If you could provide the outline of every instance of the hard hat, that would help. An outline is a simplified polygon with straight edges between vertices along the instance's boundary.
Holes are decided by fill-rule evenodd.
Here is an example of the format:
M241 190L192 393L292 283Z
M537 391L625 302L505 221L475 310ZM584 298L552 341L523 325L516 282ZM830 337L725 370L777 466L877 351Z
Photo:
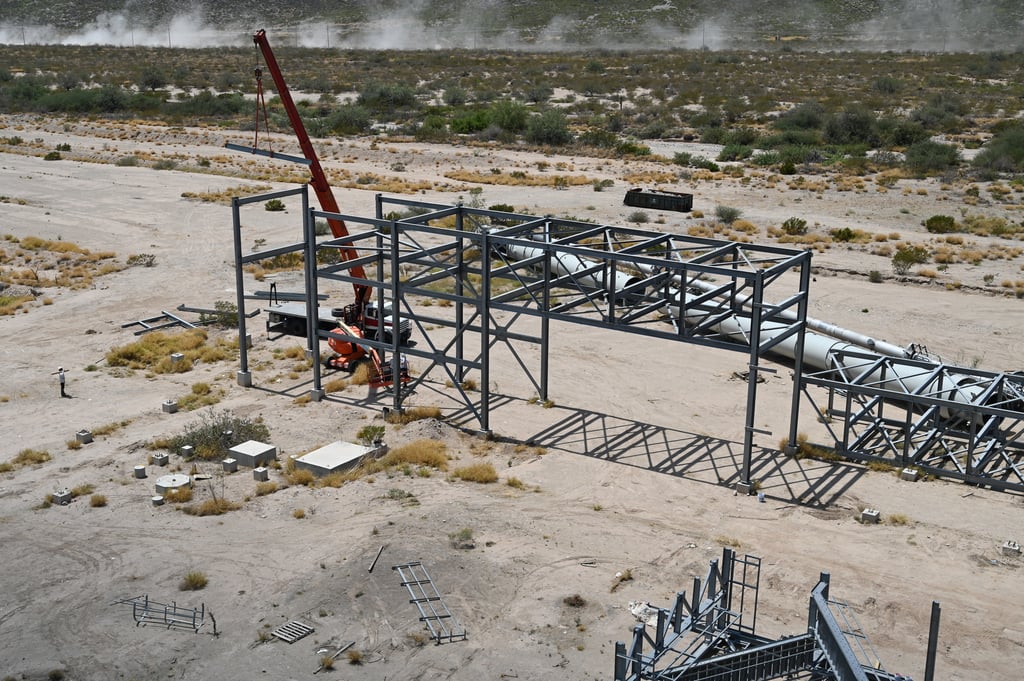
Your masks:
M59 367L58 370L59 371L63 371L63 367Z

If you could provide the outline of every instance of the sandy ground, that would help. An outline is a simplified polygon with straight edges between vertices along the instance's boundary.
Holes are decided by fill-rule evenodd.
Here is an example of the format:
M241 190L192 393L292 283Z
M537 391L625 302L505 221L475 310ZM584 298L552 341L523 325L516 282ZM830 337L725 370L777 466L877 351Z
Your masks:
M628 641L635 621L631 600L665 606L728 545L762 558L757 629L769 637L804 629L808 597L821 571L832 575L832 596L850 603L884 668L922 678L931 601L943 604L937 679L1017 679L1024 649L1024 601L1019 558L1001 554L1003 541L1020 538L1021 497L944 482L910 483L856 465L784 460L771 451L787 430L792 383L785 367L760 387L757 420L773 436L758 436L754 470L767 500L733 494L741 453L746 384L732 375L746 367L744 354L634 340L587 329L557 329L553 343L552 408L532 403L533 389L510 361L494 372L493 442L481 439L441 377L420 389L409 404L442 407L447 419L387 428L390 446L422 438L443 439L456 465L488 460L500 471L499 483L482 485L433 476L378 475L336 488L291 487L258 498L248 469L227 476L208 463L196 497L217 493L245 503L239 511L203 519L151 504L154 478L182 465L179 457L136 480L133 467L147 463L146 442L179 433L198 413L165 414L160 406L205 380L224 392L216 409L264 419L283 458L355 434L390 402L353 386L318 403L301 404L310 381L271 355L296 341L266 339L261 315L253 321L254 388L238 387L232 361L169 376L112 371L103 362L107 350L136 340L127 324L184 305L206 307L234 297L230 209L180 196L257 182L186 170L164 171L67 158L55 163L9 149L0 159L0 234L68 240L95 251L156 255L155 268L134 267L101 277L84 290L46 289L50 301L0 320L0 462L27 448L47 450L53 460L0 475L0 535L4 564L0 592L0 675L18 679L115 679L307 678L318 668L321 655L351 642L363 664L341 660L327 677L381 679L612 678L614 641ZM835 246L816 256L811 315L901 345L917 341L947 359L995 370L1020 369L1022 302L1002 292L999 282L1021 278L1020 258L951 266L931 283L867 282L867 270L889 271L888 259ZM324 154L326 167L388 175L400 160L403 177L434 181L419 197L448 204L468 196L468 185L440 177L448 168L530 168L540 160L617 184L601 193L588 184L567 190L484 186L483 202L622 225L634 210L620 204L626 176L644 164L464 148L354 141ZM902 181L893 191L812 191L726 179L671 187L694 192L696 208L733 205L762 230L796 214L822 229L843 226L926 241L922 218L958 210L959 190L931 181ZM87 126L4 118L4 131L48 148L63 140L93 161L141 151L184 158L223 155L224 134L195 130L117 137ZM468 639L438 646L424 642L424 627L391 565L422 560ZM133 624L130 607L115 602L142 595L212 612L199 634ZM296 203L285 213L247 212L245 226L274 244L294 240L300 225ZM95 509L84 496L67 506L39 507L47 493L89 483L110 502ZM338 189L338 200L347 213L372 215L373 190ZM295 644L262 640L272 628L295 619L316 630ZM653 211L650 228L683 232L700 219ZM125 423L78 450L66 446L79 430ZM908 523L864 526L854 518L866 506ZM177 585L190 569L210 577L203 591L180 592ZM68 368L70 400L57 397L56 366ZM448 535L471 528L475 548L453 548ZM814 417L804 413L800 428L815 436ZM1013 205L987 208L1015 218ZM563 600L577 593L585 604L574 608ZM634 576L613 590L618 572Z

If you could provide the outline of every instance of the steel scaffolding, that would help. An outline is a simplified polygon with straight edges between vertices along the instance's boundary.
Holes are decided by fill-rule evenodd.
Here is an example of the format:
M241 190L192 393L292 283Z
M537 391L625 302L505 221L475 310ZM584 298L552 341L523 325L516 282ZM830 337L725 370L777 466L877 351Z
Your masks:
M782 678L845 681L898 681L906 677L885 671L848 605L829 599L829 574L823 572L810 597L807 629L794 635L771 640L755 632L756 617L745 614L748 608L756 609L761 559L753 556L738 557L730 548L724 548L721 561L713 560L703 580L694 577L691 595L679 591L672 608L658 608L656 625L636 624L630 646L618 641L615 648L614 681L765 681ZM932 681L939 620L937 603L933 603L925 681Z

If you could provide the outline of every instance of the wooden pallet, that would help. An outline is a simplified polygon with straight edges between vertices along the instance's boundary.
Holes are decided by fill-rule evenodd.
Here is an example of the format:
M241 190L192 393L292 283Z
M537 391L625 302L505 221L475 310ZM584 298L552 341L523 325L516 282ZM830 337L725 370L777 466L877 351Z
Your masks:
M298 621L290 621L278 627L271 632L273 636L290 644L307 636L313 632L315 628Z

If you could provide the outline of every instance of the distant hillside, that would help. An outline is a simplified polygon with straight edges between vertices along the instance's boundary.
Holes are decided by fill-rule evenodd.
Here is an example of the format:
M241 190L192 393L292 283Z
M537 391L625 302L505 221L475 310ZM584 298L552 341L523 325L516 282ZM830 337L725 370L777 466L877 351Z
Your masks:
M295 44L395 49L462 48L561 49L570 48L748 48L783 42L799 49L849 49L945 51L1014 51L1024 45L1024 4L1019 0L817 0L476 0L280 0L258 4L247 0L198 0L192 4L167 3L162 0L7 0L0 4L0 42L60 42L191 46L190 39L200 44L240 44L254 28L293 29Z

